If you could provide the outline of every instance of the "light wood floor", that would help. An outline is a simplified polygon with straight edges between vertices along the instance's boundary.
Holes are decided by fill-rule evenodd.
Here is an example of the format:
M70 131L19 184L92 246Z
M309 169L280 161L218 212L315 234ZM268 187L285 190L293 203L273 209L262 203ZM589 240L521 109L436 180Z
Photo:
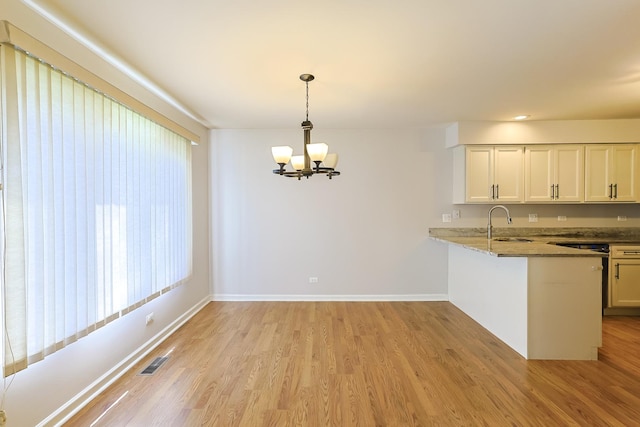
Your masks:
M96 426L428 426L507 426L631 426L640 424L640 318L605 317L600 361L527 361L447 302L393 302L357 303L335 302L218 302L209 304L130 373L120 379L69 422L66 426L88 426L102 415ZM171 351L169 361L152 376L136 375L155 358Z

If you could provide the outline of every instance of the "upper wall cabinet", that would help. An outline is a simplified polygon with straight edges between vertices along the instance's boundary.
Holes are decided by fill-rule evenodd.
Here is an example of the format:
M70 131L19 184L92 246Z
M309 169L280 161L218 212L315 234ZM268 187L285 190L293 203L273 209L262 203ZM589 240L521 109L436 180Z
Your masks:
M584 201L584 173L583 169L584 161L584 146L574 144L570 145L525 146L525 176L524 180L525 186L525 201L537 203L574 203Z
M500 202L507 203L520 202L524 201L523 168L523 146L467 146L465 147L457 147L454 151L454 203L481 203Z
M637 176L636 167L638 151L636 145L628 144L612 144L606 145L587 145L585 151L585 200L589 202L637 202Z

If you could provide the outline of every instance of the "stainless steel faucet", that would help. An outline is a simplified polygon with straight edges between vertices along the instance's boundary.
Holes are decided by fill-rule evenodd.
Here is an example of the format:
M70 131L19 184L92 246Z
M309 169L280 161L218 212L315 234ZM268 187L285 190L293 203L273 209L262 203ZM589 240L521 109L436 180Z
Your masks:
M488 214L487 236L490 241L492 238L492 213L496 208L500 208L504 210L506 212L507 218L507 223L510 224L512 223L512 219L509 211L505 206L501 205L496 205L491 208L488 213Z

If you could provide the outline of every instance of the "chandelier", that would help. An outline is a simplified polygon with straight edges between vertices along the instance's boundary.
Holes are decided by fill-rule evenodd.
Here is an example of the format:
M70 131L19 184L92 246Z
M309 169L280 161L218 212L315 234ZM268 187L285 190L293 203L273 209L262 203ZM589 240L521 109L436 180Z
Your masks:
M335 170L339 156L335 153L328 153L328 145L324 143L311 143L311 129L313 129L313 125L309 119L309 82L315 79L314 75L308 74L301 74L300 79L306 83L306 118L301 124L304 136L304 145L303 155L292 156L294 150L289 146L280 146L272 147L272 154L275 161L279 166L279 169L274 169L273 173L283 176L290 177L295 177L299 180L303 177L308 178L315 174L326 174L330 180L333 176L340 175L340 172ZM289 160L294 171L290 171L284 170ZM315 164L313 167L311 161Z

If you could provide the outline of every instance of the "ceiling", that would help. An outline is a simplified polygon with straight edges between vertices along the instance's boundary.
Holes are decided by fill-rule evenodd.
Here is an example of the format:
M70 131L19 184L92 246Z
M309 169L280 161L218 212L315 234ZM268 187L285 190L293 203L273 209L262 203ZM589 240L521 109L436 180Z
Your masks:
M295 0L24 0L28 5L40 7L159 87L210 128L297 128L305 116L305 87L298 75L311 72L317 78L309 84L310 104L309 118L317 128L366 128L417 127L456 121L479 120L510 120L517 114L529 114L533 120L640 118L640 0L324 0L315 2Z

